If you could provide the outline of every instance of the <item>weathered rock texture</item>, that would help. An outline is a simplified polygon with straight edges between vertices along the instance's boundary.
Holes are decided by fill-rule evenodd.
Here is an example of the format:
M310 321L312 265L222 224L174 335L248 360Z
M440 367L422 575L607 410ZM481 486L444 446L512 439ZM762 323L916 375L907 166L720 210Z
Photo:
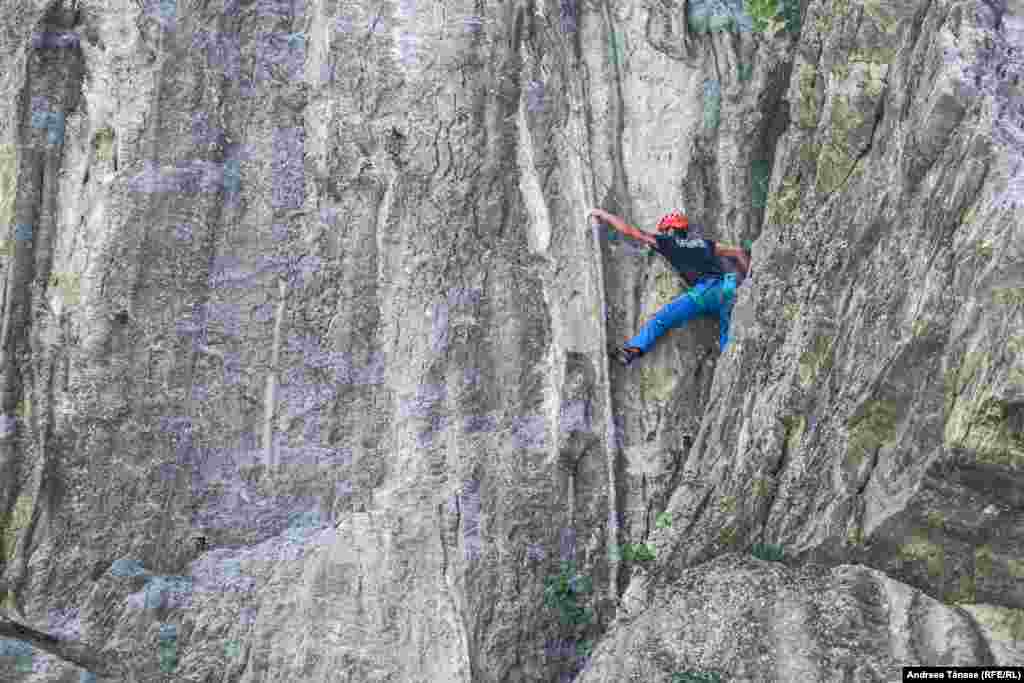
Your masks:
M787 0L776 18L755 17L738 2L212 0L0 0L0 223L6 231L0 375L0 588L6 618L52 635L97 673L137 680L386 682L669 681L674 673L701 669L735 681L898 681L901 664L1024 663L1024 5L1018 0ZM649 231L664 212L681 205L717 241L755 240L752 274L739 290L729 350L720 356L714 319L671 332L634 368L609 368L605 348L624 339L684 286L665 264L585 218L598 205ZM96 681L41 640L0 640L0 672L5 681ZM587 622L564 625L543 592L563 560L593 582ZM784 564L745 556L755 542L785 547ZM649 543L657 557L642 562L620 545Z

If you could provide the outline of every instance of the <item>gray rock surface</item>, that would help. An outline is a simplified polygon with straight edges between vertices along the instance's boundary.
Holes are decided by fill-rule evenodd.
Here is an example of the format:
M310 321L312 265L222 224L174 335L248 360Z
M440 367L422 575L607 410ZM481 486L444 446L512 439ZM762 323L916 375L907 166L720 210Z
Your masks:
M0 637L17 621L68 645L0 638L0 679L20 682L117 680L402 682L661 681L698 669L735 681L898 681L902 664L1024 665L1024 4L1018 1L785 0L777 17L763 17L737 0L641 3L222 0L198 3L169 0L0 0L0 261L4 282L0 368ZM663 262L586 217L597 205L648 231L668 209L683 206L710 238L729 244L755 239L751 274L739 289L729 349L720 355L714 319L673 331L631 369L608 366L606 347L623 340L686 285ZM783 563L751 558L754 544L784 547ZM96 662L96 678L55 651Z

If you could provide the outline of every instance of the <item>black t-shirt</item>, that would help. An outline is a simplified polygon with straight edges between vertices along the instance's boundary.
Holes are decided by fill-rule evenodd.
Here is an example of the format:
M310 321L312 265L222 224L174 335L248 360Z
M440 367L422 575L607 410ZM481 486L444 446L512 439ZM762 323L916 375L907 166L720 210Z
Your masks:
M655 235L656 243L652 248L666 258L669 262L687 281L690 286L705 278L722 278L726 270L719 258L715 256L715 241L690 236L686 237L678 235Z

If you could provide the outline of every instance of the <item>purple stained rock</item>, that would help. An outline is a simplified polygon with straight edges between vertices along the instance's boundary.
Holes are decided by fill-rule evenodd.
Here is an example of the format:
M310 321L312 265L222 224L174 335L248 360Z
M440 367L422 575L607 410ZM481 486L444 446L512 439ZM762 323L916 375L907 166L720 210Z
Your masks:
M544 84L539 81L532 81L528 84L527 95L527 107L529 111L534 112L542 111L544 100Z
M561 640L548 641L545 646L545 656L553 658L567 658L575 656L576 652L576 642L569 640Z
M130 191L148 194L167 192L171 191L173 188L168 180L161 173L157 165L152 162L146 161L143 165L143 170L139 173L128 179L128 187Z
M165 463L160 465L157 471L160 480L166 483L171 483L176 480L179 469L178 465L174 463Z
M78 34L74 32L34 32L32 38L32 47L39 49L50 49L76 47L80 44L80 38Z
M289 352L297 354L301 353L306 354L316 354L319 350L319 345L316 338L313 334L303 334L293 331L288 333L287 346Z
M321 221L330 226L335 227L341 214L341 209L337 208L323 207L320 211L320 217Z
M241 44L239 36L220 32L209 32L201 29L192 35L192 49L197 50L204 50L207 58L208 68L221 74L230 81L239 81L241 73Z
M482 543L478 536L477 537L467 538L464 539L464 557L466 561L474 561L478 559L482 553Z
M256 306L253 311L252 318L258 322L265 323L273 320L275 312L273 304L267 303Z
M405 418L425 418L433 410L445 401L447 397L447 386L443 384L430 384L426 385L420 385L417 389L416 395L402 405L400 409L400 417Z
M224 131L218 127L212 126L209 122L209 115L205 112L199 112L193 115L192 126L193 143L200 146L212 144L218 144L223 145L225 138Z
M321 428L319 420L314 417L310 417L305 420L303 430L303 441L309 444L314 444L320 440Z
M416 48L418 40L414 33L402 32L399 37L398 42L398 48L401 59L408 66L414 65L417 52Z
M429 425L417 435L418 445L422 448L428 448L433 444L435 439L446 429L450 426L451 420L448 416L436 415L432 415L429 419Z
M272 146L272 172L273 176L272 205L276 208L297 208L303 205L305 192L304 149L304 128L282 128L275 131ZM301 79L301 73L291 77L296 80Z
M273 80L278 74L286 81L297 82L302 80L306 55L305 35L299 33L270 32L262 35L260 39L256 65L256 75L258 83Z
M294 279L298 282L309 283L313 276L319 272L323 262L318 256L311 254L305 254L299 258L294 267Z
M591 421L588 409L588 403L583 400L576 400L562 406L560 417L560 428L563 433L569 433L575 431L583 431L587 432L591 430Z
M463 428L466 433L471 433L492 432L496 430L498 425L497 419L491 415L470 415L465 418Z
M547 421L543 416L534 415L532 416L518 417L513 420L512 429L513 442L518 449L531 449L542 448L546 443Z
M447 294L447 304L451 307L457 306L470 307L478 305L481 301L484 293L478 289L450 289Z
M160 418L160 429L166 433L175 435L181 437L191 434L194 427L192 419L186 416L164 416Z
M355 385L378 385L383 382L384 374L384 356L382 352L376 351L371 354L370 362L365 366L357 371L352 381Z
M259 16L281 18L291 18L295 16L297 9L301 11L305 5L300 2L296 4L296 0L257 0L256 6L256 10Z
M155 19L159 25L168 30L172 31L176 28L177 9L175 0L146 0L146 4L143 13Z
M480 528L480 522L479 515L481 507L479 489L479 482L472 480L466 483L463 493L460 497L460 509L462 513L463 537L467 559L474 559L478 556L481 549Z
M249 275L243 267L241 260L237 257L230 255L221 255L216 257L210 271L209 284L215 288L229 283L233 284L245 279Z
M561 28L564 33L574 33L577 29L577 17L576 4L575 0L561 0L560 7L560 22Z
M560 535L559 545L560 557L560 561L571 561L574 559L576 550L576 533L574 528L563 528Z
M336 32L341 33L351 33L355 24L349 17L340 16L335 19L334 27Z
M527 558L531 560L538 561L545 559L546 553L542 545L536 543L534 544L529 544L527 548Z
M153 576L144 589L144 604L146 609L175 608L186 608L190 606L191 602L193 583L193 578L186 576Z
M234 386L241 383L244 375L239 352L228 352L225 354L224 371L224 383L229 386Z
M323 62L320 67L320 79L321 83L334 83L337 77L337 65L329 62Z
M178 240L185 241L191 241L193 234L191 226L184 224L175 225L175 236Z
M15 433L17 420L14 416L6 415L0 415L0 436L9 436Z
M625 447L625 436L626 432L625 425L625 419L621 416L616 416L613 421L613 427L615 444L617 448L621 449Z

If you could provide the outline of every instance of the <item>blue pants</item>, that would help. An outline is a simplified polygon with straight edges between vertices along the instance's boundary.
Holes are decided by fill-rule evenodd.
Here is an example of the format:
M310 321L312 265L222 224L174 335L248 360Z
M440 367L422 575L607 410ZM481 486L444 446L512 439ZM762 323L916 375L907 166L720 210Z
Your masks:
M729 341L729 329L732 309L735 302L736 284L736 274L728 273L720 280L716 279L700 280L694 286L658 311L652 320L645 324L637 335L628 341L625 346L637 348L646 353L654 345L656 340L671 329L679 327L701 315L718 315L720 323L719 347L724 353Z

